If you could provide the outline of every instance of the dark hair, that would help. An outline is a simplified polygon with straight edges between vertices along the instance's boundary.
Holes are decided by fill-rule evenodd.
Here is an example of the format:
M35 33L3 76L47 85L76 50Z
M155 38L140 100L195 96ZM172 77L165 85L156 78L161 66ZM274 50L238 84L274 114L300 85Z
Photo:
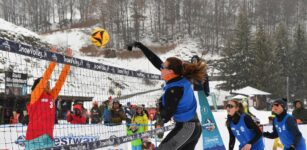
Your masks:
M31 88L32 92L33 91L42 78L40 77L41 78L37 78L34 82Z
M206 63L201 62L195 63L197 64L188 63L184 63L179 59L175 57L170 57L165 60L168 62L169 62L169 64L168 68L174 71L175 74L184 76L185 77L191 81L195 80L199 81L204 82L206 73L207 66Z
M168 62L169 62L168 70L169 69L173 70L175 74L179 75L183 75L183 67L182 63L183 64L181 60L175 57L170 57L165 60Z

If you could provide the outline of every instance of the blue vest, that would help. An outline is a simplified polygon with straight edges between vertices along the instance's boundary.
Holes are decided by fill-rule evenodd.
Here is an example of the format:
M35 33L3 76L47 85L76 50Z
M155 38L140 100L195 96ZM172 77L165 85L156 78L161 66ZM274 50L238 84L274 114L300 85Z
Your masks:
M283 119L281 122L278 122L277 118L274 119L274 122L275 128L281 141L285 148L290 148L294 143L294 137L292 133L287 129L287 123L286 123L288 118L293 116L289 115L288 113ZM306 150L306 147L304 138L302 137L298 145L296 145L296 150Z
M191 84L186 78L182 78L181 80L167 84L166 85L164 88L164 91L166 91L171 88L174 87L183 87L184 89L184 91L182 97L179 102L177 108L173 117L176 122L186 122L192 119L196 114L196 109L197 105L193 90L191 86ZM165 106L165 101L167 101L165 98L165 92L164 95L162 97L162 105Z
M241 114L239 122L235 125L232 121L230 124L230 127L233 134L237 139L240 142L239 149L243 148L255 135L255 132L251 129L249 129L246 125L244 121L245 114ZM263 138L261 137L257 142L253 144L251 150L263 150L264 148Z

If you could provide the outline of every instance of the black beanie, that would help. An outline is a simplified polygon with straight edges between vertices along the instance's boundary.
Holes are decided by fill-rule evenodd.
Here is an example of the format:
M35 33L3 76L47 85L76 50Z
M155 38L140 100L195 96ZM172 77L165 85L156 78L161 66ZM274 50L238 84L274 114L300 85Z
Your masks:
M192 64L194 60L197 60L198 63L200 60L200 59L197 55L193 55L195 56L192 56L191 61Z
M282 109L287 110L287 103L286 99L278 99L274 101L273 104L279 104L284 108Z

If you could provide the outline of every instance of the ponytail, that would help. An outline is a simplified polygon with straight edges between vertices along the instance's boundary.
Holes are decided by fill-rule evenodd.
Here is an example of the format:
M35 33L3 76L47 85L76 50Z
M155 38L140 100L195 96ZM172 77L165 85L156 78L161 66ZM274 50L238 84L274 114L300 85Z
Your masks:
M184 63L183 66L183 76L190 80L190 81L194 82L198 81L199 83L199 81L203 83L205 80L205 75L207 75L207 64L203 62L200 62L196 63Z
M226 122L226 127L230 128L231 118L228 114Z
M185 77L192 82L200 81L203 83L205 79L205 75L207 74L207 64L203 62L199 62L195 64L193 63L184 63L179 59L175 57L170 57L165 60L169 62L169 64L168 68L172 70L173 70L176 75L183 76Z
M243 114L244 112L244 107L242 103L240 102L237 103L237 104L239 108L238 112L239 114Z

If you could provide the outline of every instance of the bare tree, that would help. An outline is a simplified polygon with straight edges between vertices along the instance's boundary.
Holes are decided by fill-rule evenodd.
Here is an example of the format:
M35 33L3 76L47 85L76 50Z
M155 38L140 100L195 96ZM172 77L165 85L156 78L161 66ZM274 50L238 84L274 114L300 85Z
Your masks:
M74 8L74 5L76 1L77 0L69 0L69 4L70 16L70 24L73 24Z

